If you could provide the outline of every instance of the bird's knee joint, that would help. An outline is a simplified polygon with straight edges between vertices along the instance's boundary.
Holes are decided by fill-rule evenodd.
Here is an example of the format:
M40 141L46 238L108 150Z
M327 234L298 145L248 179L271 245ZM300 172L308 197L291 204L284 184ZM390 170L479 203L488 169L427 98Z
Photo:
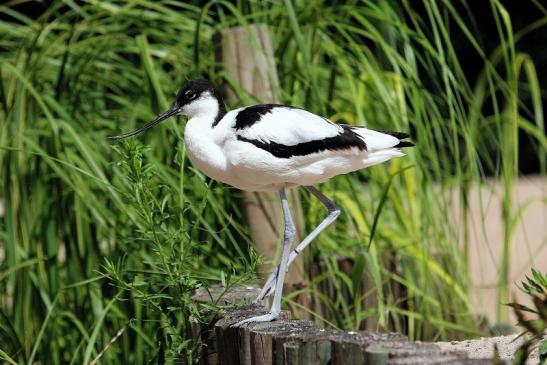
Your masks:
M296 227L295 229L294 225L286 225L285 230L285 237L292 242L296 235Z
M292 231L286 231L285 234L285 238L288 243L292 243L294 240L296 236L296 231L294 230L290 230Z
M330 211L329 215L334 219L338 218L338 217L341 213L341 209L336 206L335 206L331 208Z

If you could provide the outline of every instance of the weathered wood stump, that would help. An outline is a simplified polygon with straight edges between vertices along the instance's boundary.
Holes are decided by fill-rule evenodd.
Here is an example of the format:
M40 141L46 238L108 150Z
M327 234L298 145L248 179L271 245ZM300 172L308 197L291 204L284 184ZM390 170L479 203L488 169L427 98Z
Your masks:
M272 322L260 323L251 323L238 327L233 325L243 319L266 313L267 309L261 304L249 304L259 292L257 287L239 285L227 291L220 287L214 287L206 291L200 291L192 298L200 302L215 302L224 308L222 315L215 323L205 329L194 327L194 338L200 338L204 346L200 359L202 364L213 365L354 365L362 364L373 365L448 364L473 365L492 364L492 359L468 359L464 353L442 350L433 343L411 342L403 335L395 333L375 333L367 331L344 331L322 328L307 320L291 320L288 312L283 311L278 319Z

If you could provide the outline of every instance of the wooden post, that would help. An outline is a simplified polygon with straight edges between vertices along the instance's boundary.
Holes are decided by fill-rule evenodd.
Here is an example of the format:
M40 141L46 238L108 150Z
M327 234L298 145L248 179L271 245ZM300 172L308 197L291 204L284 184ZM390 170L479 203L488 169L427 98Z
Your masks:
M406 337L400 334L394 333L377 333L365 331L338 331L331 336L332 353L331 364L334 365L357 365L371 362L365 362L366 352L367 348L372 344L379 343L403 343L407 341Z
M239 26L223 30L216 34L214 38L217 60L221 65L228 78L234 82L254 99L246 100L244 104L264 102L274 103L279 102L277 94L278 82L271 39L266 25L259 25ZM280 256L282 235L282 213L277 193L257 193L243 192L243 202L252 238L256 251L275 264L277 263L276 258ZM305 273L302 256L292 264L286 279L286 287L289 291L294 286L306 285L308 281ZM297 191L290 191L289 198L293 215L298 231L297 240L302 237L303 217L299 197ZM239 101L235 92L227 87L226 92L228 102L233 104ZM260 267L262 276L268 275L272 268L271 264ZM306 306L309 302L308 298L298 298ZM308 312L295 311L300 316L306 317Z
M285 361L287 365L302 365L302 364L299 360L299 355L298 357L300 346L300 342L296 341L288 341L290 342L286 342L283 346L284 350L284 355Z
M237 305L241 306L238 310L241 315L258 315L260 311L264 312L264 308L263 303L256 305L249 305L259 293L259 289L255 286L239 285L233 287L226 291L221 285L215 285L207 289L199 289L192 297L192 301L200 303L216 303L221 307L227 307L226 311L221 318L214 319L213 322L206 325L201 325L193 324L191 330L194 341L198 341L201 345L200 354L200 365L218 365L221 358L227 359L225 364L238 364L234 359L239 359L234 352L240 348L229 342L238 339L233 333L229 336L225 336L223 331L219 332L218 327L229 327L230 321L230 307Z
M214 331L200 332L205 346L201 354L200 363L210 365L338 365L437 364L484 365L493 363L491 359L468 359L466 353L443 350L434 343L410 342L405 336L394 333L376 333L365 331L345 331L322 328L307 320L288 320L288 312L284 311L278 320L272 322L250 323L237 327L231 326L240 320L265 313L268 309L260 305L245 305L234 307L235 303L245 303L258 292L258 287L237 286L225 293L223 288L218 286L196 294L192 299L202 302L211 301L209 293L215 298L224 295L220 301L212 300L227 306L217 322L213 323Z

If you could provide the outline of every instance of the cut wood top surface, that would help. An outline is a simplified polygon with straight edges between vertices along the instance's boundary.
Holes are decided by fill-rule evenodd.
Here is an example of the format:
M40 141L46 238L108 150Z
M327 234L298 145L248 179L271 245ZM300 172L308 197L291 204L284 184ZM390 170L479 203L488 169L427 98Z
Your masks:
M207 326L213 330L196 330L202 341L208 345L203 347L201 363L211 365L221 364L232 365L241 364L246 365L295 364L304 365L313 364L348 365L367 364L372 365L405 364L491 364L493 359L469 359L465 352L444 349L433 343L411 342L403 335L396 333L381 333L366 331L345 331L318 327L313 321L290 319L290 314L284 310L278 320L264 323L251 323L236 327L232 325L243 319L265 313L268 309L258 304L249 304L259 289L251 285L238 285L228 290L215 286L206 291L200 289L193 298L197 301L209 303L211 297L224 307L223 313L213 326Z

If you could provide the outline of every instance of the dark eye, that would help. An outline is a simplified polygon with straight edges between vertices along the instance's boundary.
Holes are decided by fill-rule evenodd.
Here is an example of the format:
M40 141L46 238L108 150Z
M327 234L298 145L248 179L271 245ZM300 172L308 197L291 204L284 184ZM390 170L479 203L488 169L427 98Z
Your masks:
M186 91L184 95L187 100L193 100L196 96L196 94L192 91Z

